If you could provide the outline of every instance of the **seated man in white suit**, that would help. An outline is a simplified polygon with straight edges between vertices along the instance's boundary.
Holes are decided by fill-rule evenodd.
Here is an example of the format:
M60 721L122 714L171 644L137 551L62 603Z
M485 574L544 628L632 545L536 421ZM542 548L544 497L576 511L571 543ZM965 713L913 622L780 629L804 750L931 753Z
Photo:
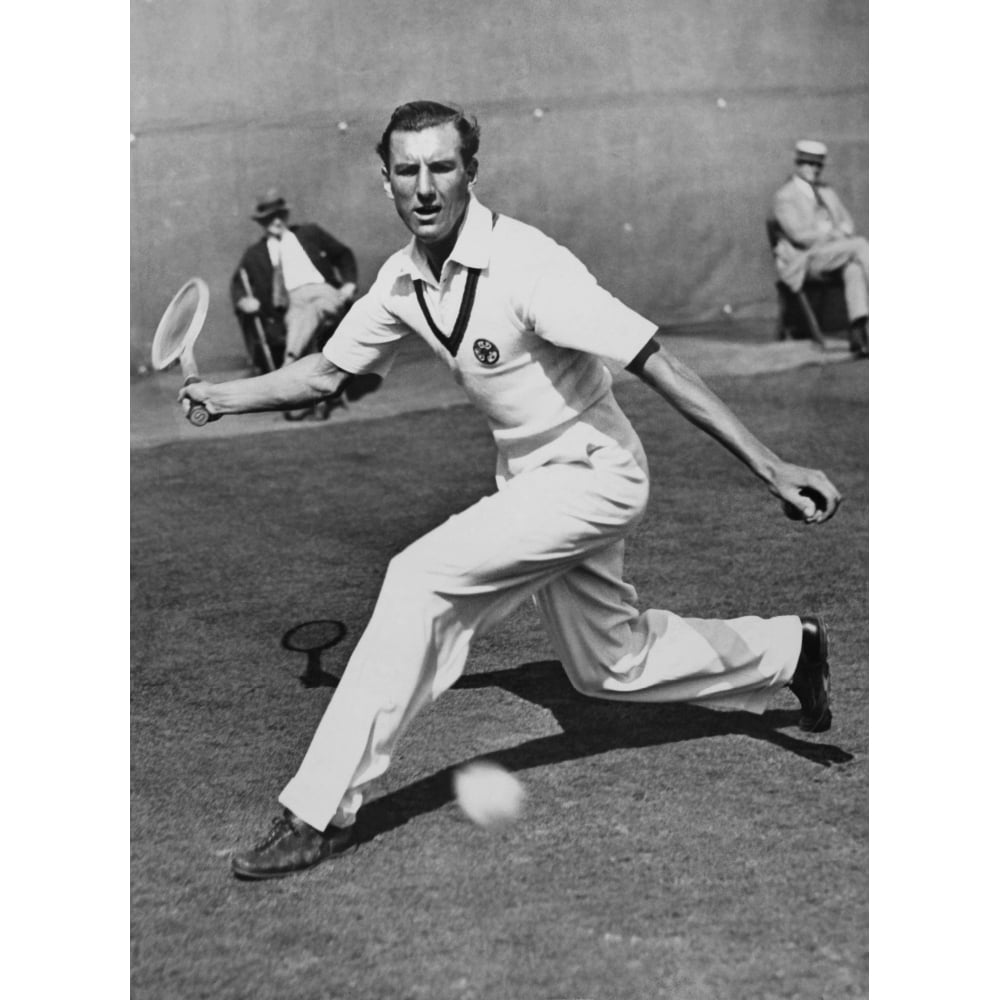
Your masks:
M793 292L800 292L806 277L822 277L834 272L841 272L850 326L850 347L856 357L868 358L868 299L869 249L867 239L855 234L854 221L834 190L820 179L828 149L821 141L801 140L795 147L795 172L775 194L769 226L779 279Z

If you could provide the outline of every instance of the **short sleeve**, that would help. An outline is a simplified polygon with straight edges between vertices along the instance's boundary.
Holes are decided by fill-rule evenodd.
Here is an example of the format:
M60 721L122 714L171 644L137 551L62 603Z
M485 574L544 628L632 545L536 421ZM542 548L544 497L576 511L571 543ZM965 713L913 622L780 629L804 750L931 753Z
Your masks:
M657 329L656 325L623 303L601 287L593 276L575 256L564 247L556 246L539 268L539 277L527 303L526 317L537 335L552 343L607 358L624 366L630 364L650 341Z
M324 356L342 370L353 374L372 373L385 376L391 368L396 352L403 338L411 332L410 328L393 314L386 304L385 284L381 274L372 288L353 304L323 349Z

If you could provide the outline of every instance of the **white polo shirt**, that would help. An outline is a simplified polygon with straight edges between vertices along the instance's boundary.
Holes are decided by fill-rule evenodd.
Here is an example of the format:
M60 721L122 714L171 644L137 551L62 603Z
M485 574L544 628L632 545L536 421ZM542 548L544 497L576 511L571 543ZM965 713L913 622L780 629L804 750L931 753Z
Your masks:
M497 218L473 196L455 246L437 281L415 239L385 262L369 292L355 303L323 350L326 357L344 371L387 373L402 338L416 332L449 368L474 405L486 416L502 459L498 472L502 477L535 465L553 450L549 446L568 435L575 439L609 436L645 462L637 437L611 395L611 375L602 357L626 366L645 348L657 327L605 291L572 253L535 228L503 215ZM462 322L464 300L467 325Z

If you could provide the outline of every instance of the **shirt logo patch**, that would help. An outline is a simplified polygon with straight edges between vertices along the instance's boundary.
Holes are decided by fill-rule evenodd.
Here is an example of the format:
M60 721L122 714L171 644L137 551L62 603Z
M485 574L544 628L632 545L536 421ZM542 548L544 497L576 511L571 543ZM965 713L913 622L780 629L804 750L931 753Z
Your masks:
M484 339L477 339L473 345L473 352L477 360L484 365L491 366L496 365L500 358L500 354L498 349L491 341Z

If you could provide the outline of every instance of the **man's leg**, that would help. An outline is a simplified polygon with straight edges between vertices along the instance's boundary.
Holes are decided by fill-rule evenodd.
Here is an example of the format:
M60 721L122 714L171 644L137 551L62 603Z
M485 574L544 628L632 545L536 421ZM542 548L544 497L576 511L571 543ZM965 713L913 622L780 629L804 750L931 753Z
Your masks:
M808 274L815 277L834 271L840 270L850 263L856 264L867 286L869 266L869 248L867 240L862 237L843 237L814 245L808 251Z
M289 305L285 320L287 328L286 348L283 363L287 364L312 350L311 342L320 324L329 317L337 315L343 306L342 298L338 291L328 284L313 284L299 287L289 292Z
M622 577L625 542L619 541L587 557L534 595L551 640L573 685L584 694L614 700L654 702L692 702L704 705L762 712L776 690L791 683L802 647L803 627L799 617L790 615L772 618L744 617L728 620L687 619L665 610L649 610L640 615L635 608L636 592Z
M300 357L318 351L316 335L321 325L327 318L337 315L344 305L339 292L326 283L301 286L289 292L289 305L285 318L287 333L285 348L281 364L285 366ZM285 420L299 421L312 414L321 419L327 419L332 406L325 401L299 410L285 411Z
M863 356L868 355L869 275L869 244L863 237L848 237L834 240L811 248L809 252L809 273L814 276L822 276L831 272L840 271L843 280L845 300L850 324L850 341L852 350Z
M629 603L636 595L621 579L622 537L644 510L648 489L647 477L631 454L609 447L574 464L545 466L512 479L505 488L445 522L392 560L371 619L354 652L298 771L279 797L288 812L260 847L233 857L234 872L248 878L272 877L308 867L351 846L345 828L352 826L366 786L386 771L396 742L420 708L452 686L462 672L472 640L496 624L532 593L540 590L559 651L575 684L589 693L640 700L697 700L751 707L791 678L802 641L801 623L795 618L706 623L657 612L638 617ZM568 603L578 596L587 603L574 613ZM561 590L556 581L568 572L572 582Z
M386 771L396 740L422 706L448 689L461 676L472 640L501 620L539 588L594 551L619 538L644 507L648 487L645 474L629 455L613 472L571 465L547 466L513 479L505 488L445 522L391 561L376 607L298 771L279 797L282 804L315 829L352 824L365 786Z

